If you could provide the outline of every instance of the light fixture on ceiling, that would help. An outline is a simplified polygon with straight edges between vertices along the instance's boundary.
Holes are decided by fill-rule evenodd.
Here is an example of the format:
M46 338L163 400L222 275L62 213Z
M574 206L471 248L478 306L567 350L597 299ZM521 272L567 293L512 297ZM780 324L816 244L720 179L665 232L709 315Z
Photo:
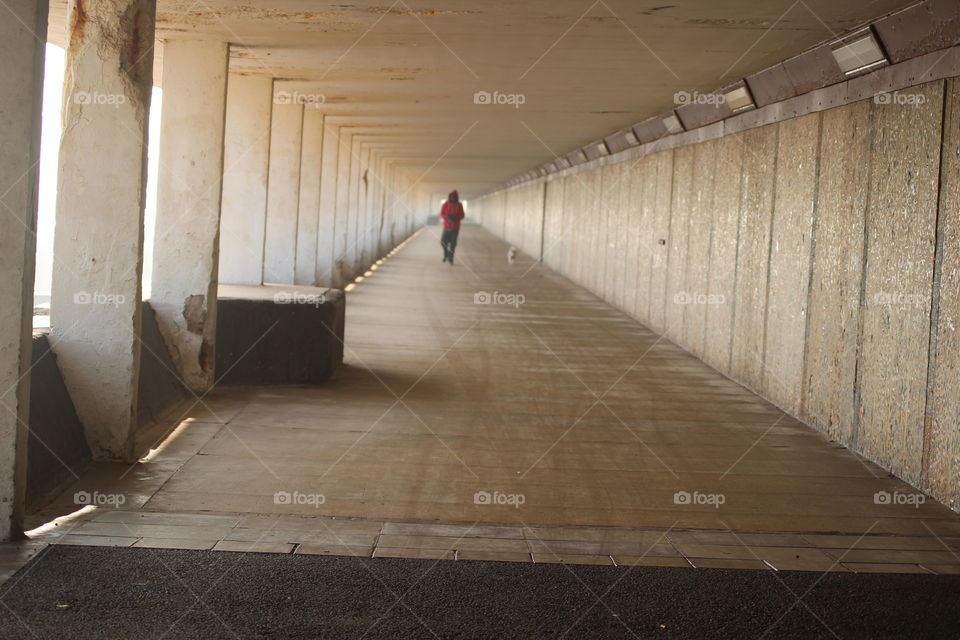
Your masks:
M831 45L833 55L842 72L848 76L864 72L887 63L887 58L870 30L866 29L835 43Z
M754 102L749 90L745 84L740 85L724 93L724 98L730 110L735 112L741 110L749 108L754 106Z
M664 125L668 133L673 134L684 131L683 126L675 113L672 113L662 119Z

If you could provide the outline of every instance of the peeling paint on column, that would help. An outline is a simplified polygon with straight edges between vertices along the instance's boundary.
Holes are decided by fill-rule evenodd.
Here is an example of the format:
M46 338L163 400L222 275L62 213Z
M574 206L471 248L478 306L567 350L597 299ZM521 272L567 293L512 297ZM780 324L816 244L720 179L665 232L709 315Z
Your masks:
M202 295L191 295L185 300L182 313L188 332L202 336L206 318L206 297Z

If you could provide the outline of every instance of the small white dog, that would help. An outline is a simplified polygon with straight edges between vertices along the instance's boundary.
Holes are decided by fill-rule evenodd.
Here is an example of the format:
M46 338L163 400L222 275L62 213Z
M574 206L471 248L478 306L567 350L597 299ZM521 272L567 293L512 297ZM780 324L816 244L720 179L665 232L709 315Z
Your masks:
M516 260L517 255L517 251L516 247L511 246L507 253L507 259L509 264L514 264Z

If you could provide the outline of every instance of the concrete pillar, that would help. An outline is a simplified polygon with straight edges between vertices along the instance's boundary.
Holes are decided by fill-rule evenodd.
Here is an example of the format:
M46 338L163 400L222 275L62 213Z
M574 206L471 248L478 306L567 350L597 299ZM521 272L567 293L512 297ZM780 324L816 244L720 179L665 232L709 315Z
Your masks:
M263 283L264 246L271 121L273 102L272 78L231 73L228 77L224 139L219 262L219 281L228 284L259 285Z
M290 284L294 283L297 227L299 204L300 168L304 105L283 100L275 101L271 125L270 159L268 183L264 267L264 282Z
M0 305L0 475L0 540L9 540L22 532L26 469L26 440L29 404L29 369L31 365L31 345L39 152L44 53L44 42L34 34L45 34L48 9L46 0L8 0L6 17L0 21L0 135Z
M163 105L161 127L155 242L153 260L151 303L157 313L158 322L171 356L186 384L198 394L213 384L214 347L216 330L216 290L223 163L224 119L227 83L228 45L220 41L169 40L164 45L163 70Z
M338 177L337 173L338 153L340 144L339 137L339 128L325 123L320 174L320 197L317 246L316 281L318 286L337 286L334 267L335 229Z
M334 286L341 287L350 282L352 278L349 274L345 259L347 247L350 194L350 171L352 163L352 140L353 134L342 126L339 131L339 140L337 170L337 198L335 218L334 243Z
M304 112L303 125L303 136L300 165L300 182L296 244L295 284L304 285L315 285L317 281L317 257L322 159L324 135L324 116L315 105L307 105Z
M368 213L371 177L370 150L366 144L362 144L360 152L360 164L358 176L357 215L357 225L354 246L354 268L357 273L362 273L368 264L365 257L367 245L369 238Z
M155 10L155 0L70 0L68 20L71 30L67 49L54 254L58 262L52 280L51 343L95 457L130 461L134 457L133 436L137 420L137 384L139 375L143 220L146 180L149 109L151 100Z
M357 236L359 212L359 200L362 168L361 151L361 137L353 136L351 142L349 178L348 185L348 191L346 244L343 259L347 279L351 280L358 275L357 248Z

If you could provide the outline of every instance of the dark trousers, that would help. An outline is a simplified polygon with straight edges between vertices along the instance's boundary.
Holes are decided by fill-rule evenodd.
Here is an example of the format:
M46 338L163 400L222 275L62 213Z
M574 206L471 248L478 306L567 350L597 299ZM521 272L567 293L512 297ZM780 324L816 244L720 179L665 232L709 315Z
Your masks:
M444 253L444 260L453 261L454 254L458 239L459 229L444 229L441 236L441 243Z

